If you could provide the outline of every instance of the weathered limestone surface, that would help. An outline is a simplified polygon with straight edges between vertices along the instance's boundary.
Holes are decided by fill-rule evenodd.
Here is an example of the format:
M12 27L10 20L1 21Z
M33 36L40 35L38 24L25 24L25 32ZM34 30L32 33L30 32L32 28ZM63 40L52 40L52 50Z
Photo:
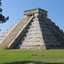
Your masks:
M59 29L59 27L54 24L56 23L54 23L49 19L47 17L47 11L44 10L39 8L37 8L33 9L24 11L24 15L22 19L23 20L21 20L18 22L13 26L11 26L13 27L9 29L12 29L6 33L6 37L4 37L3 41L1 38L0 41L1 41L0 44L0 49L10 48L13 49L59 49L64 48L64 32L63 31Z
M20 46L20 49L25 48L30 49L28 48L33 49L46 49L45 43L43 37L42 33L39 22L38 18L34 18L36 19L33 19L33 21L29 27L28 32L27 34L26 32L26 36L24 40Z

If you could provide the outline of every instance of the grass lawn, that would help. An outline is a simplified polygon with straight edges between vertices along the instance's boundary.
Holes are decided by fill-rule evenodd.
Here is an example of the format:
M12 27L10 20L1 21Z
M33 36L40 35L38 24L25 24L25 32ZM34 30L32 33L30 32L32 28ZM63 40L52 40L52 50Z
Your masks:
M19 61L17 62L24 61L34 61L44 62L48 62L52 63L50 62L55 63L64 63L64 50L0 50L0 63L4 63L13 62Z

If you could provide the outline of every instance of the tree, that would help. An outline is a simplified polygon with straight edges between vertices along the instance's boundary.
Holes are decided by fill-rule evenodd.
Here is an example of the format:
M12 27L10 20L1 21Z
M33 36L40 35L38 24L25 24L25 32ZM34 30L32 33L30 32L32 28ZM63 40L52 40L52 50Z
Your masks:
M9 15L8 17L6 17L3 15L2 14L2 8L0 8L0 18L0 23L4 23L9 19ZM0 7L2 6L1 0L0 1ZM1 31L1 30L0 29L0 31Z

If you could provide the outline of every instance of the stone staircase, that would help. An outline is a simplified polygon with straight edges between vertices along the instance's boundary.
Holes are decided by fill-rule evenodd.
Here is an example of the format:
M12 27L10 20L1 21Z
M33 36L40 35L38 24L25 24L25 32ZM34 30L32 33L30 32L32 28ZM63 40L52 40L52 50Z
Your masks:
M4 32L0 33L0 39L0 43L3 43L1 41L3 41L6 37L14 28L19 22L21 19L19 20L12 25L9 27L11 28L9 28Z
M20 33L20 32L24 31L23 30L26 26L31 20L33 17L34 16L30 17L27 17L25 16L20 20L21 21L16 24L15 25L15 26L11 28L11 29L4 38L0 43L0 49L5 49L10 47L13 42L17 37Z

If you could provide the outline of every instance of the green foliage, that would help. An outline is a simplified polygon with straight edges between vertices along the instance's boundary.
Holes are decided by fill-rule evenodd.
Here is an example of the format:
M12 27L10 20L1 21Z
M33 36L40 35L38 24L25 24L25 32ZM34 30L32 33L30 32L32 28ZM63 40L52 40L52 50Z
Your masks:
M23 61L33 61L46 62L53 62L58 63L56 62L64 63L64 50L0 50L0 63L6 63L10 62Z

